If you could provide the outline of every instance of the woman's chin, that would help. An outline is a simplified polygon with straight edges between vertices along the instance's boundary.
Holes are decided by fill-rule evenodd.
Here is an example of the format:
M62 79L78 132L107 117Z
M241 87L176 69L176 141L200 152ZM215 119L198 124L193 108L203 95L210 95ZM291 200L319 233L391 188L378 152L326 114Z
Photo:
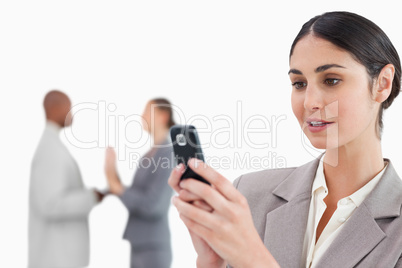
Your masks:
M309 136L309 140L312 146L317 149L326 150L331 148L333 147L329 145L331 144L326 143L328 142L327 139L323 138L319 139L315 138L310 138Z

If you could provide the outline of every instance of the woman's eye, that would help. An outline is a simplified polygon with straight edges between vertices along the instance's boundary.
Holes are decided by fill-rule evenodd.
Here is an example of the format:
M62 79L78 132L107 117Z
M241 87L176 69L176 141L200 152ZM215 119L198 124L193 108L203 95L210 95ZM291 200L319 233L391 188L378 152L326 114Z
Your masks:
M301 89L307 86L307 83L303 82L295 82L291 84L293 85L292 86L296 88L297 89Z
M336 79L328 78L330 79L325 79L324 83L329 86L333 86L339 83L340 79Z

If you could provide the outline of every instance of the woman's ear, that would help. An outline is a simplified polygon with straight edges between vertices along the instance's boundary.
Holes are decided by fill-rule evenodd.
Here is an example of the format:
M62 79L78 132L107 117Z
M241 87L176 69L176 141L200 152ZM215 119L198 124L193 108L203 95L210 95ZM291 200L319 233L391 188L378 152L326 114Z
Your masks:
M395 72L395 67L391 64L387 64L387 65L383 67L378 77L377 82L375 86L374 96L376 102L381 103L385 101L389 96L391 94L393 81Z

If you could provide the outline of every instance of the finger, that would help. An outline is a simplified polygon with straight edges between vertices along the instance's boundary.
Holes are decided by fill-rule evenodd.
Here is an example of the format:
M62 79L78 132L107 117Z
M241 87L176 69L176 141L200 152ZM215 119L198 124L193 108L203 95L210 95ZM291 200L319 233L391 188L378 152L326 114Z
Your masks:
M193 239L193 235L197 235L199 238L204 239L213 235L213 232L209 229L202 225L201 225L182 214L179 215L185 225L188 229L192 239Z
M213 212L213 208L204 201L203 202L202 198L184 189L181 189L178 196L179 196L180 199L186 202L191 203L195 206L209 212Z
M185 190L198 197L202 197L201 201L203 200L215 210L219 212L223 212L227 211L229 205L229 201L219 192L214 188L209 185L197 180L193 179L187 179L180 182L180 187Z
M217 190L225 196L228 200L232 201L236 201L241 195L235 188L229 180L228 180L212 168L199 159L191 158L188 163L191 168L195 172L200 175L216 187Z
M168 180L168 183L172 189L176 191L178 193L180 192L181 188L179 185L181 176L184 171L184 165L182 164L177 165L172 171L170 176Z
M199 196L186 190L187 189L180 189L179 194L180 199L181 199L186 202L193 202L197 200L201 200L202 198Z
M106 149L106 153L109 154L113 154L114 152L114 151L113 147L108 146Z
M106 152L105 150L106 157L106 161L113 162L115 162L116 156L114 149L111 147L107 147Z
M172 198L172 202L180 214L205 227L205 228L212 229L216 228L217 225L219 225L219 221L215 218L213 214L197 207L189 203L183 201L179 198L176 196Z
M205 202L201 200L197 200L192 203L195 206L208 212L212 212L213 210L213 208Z

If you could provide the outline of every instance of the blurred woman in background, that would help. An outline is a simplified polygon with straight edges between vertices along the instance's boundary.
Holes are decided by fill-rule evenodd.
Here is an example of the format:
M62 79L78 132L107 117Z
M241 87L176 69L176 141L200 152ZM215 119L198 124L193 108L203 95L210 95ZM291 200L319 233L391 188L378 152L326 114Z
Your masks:
M152 147L138 162L132 185L127 188L123 186L119 178L116 166L116 153L111 147L106 150L105 171L111 193L119 197L122 202L127 209L129 214L128 222L123 237L130 242L131 248L131 268L169 268L172 260L172 255L168 222L168 212L172 191L167 183L171 170L173 158L173 154L169 134L170 127L175 124L173 120L173 114L171 104L168 100L161 98L157 98L149 101L146 106L142 115L143 121L143 129L149 133L153 141Z

